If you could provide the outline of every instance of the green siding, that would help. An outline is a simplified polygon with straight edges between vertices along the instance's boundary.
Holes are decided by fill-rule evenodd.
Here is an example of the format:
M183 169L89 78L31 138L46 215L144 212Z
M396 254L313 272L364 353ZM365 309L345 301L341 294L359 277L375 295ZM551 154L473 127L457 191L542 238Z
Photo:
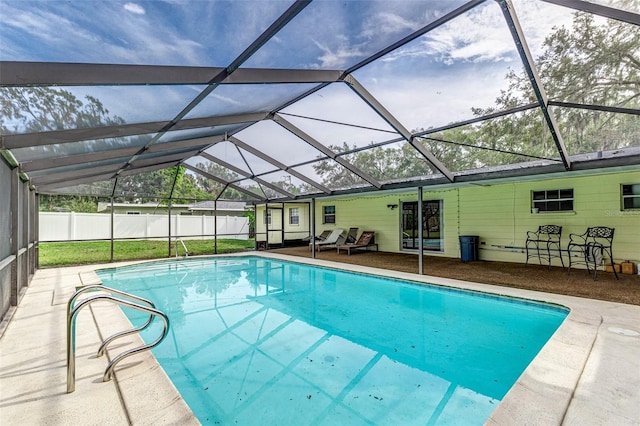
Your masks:
M309 203L286 203L283 209L270 207L272 219L269 229L269 244L278 244L282 242L282 218L284 214L284 226L285 240L295 240L304 238L308 236L310 227L309 222ZM264 220L265 216L265 205L257 206L256 227L256 237L257 241L265 241L265 236L266 228ZM289 224L290 208L299 208L299 224L295 225Z
M527 231L536 230L539 225L554 224L563 226L562 247L566 249L569 239L569 233L582 233L590 226L607 226L615 228L614 257L617 261L625 260L640 261L640 210L620 211L620 184L640 183L640 171L545 179L532 181L466 186L438 191L424 190L423 200L443 199L443 224L444 252L440 255L451 257L460 257L458 235L478 235L480 239L480 260L525 262L523 249ZM360 232L367 230L374 231L381 251L401 252L400 235L401 202L406 201L416 201L418 197L417 190L403 193L359 195L333 199L322 198L316 201L316 235L326 229L358 227ZM574 211L531 214L531 192L537 190L574 188ZM336 225L322 225L322 212L325 205L336 205ZM303 222L308 224L306 203L300 211L301 228ZM390 210L388 204L397 204L398 208ZM257 225L263 225L261 218Z

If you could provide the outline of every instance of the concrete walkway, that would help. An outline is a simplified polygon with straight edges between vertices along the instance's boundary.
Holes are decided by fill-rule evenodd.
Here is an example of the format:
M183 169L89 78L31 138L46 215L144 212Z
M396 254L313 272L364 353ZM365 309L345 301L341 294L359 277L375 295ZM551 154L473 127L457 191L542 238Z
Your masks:
M76 370L75 391L67 394L66 344L66 315L67 301L78 286L92 284L81 277L96 275L89 273L106 265L65 268L38 270L12 319L0 340L0 425L126 425L199 424L151 354L147 352L133 356L120 363L114 380L103 382L103 374L110 359L108 351L106 357L97 358L96 353L103 339L113 333L127 329L130 325L118 307L105 302L97 302L79 312L76 323ZM142 342L136 337L127 337L112 343L116 354L130 347L139 346Z
M96 351L103 337L126 328L127 320L117 307L100 302L81 312L77 320L76 391L66 394L66 302L77 286L90 284L91 271L106 265L38 270L18 308L0 339L0 425L104 425L199 424L149 352L128 358L116 368L115 380L103 383L102 376L109 357L96 358ZM640 306L628 305L472 283L317 260L308 260L261 252L262 256L343 268L358 271L555 303L572 308L569 316L503 400L486 423L497 425L640 425ZM140 343L138 339L127 337L113 347L119 352Z

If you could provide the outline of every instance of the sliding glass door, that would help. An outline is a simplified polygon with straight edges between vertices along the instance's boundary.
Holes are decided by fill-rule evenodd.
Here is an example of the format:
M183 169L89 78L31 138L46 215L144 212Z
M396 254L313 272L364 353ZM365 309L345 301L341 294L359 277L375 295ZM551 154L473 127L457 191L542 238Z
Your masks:
M438 251L443 251L442 215L443 205L442 200L427 200L423 202L422 211L423 221L422 225L423 235L423 250ZM402 248L408 250L418 250L418 201L402 202Z

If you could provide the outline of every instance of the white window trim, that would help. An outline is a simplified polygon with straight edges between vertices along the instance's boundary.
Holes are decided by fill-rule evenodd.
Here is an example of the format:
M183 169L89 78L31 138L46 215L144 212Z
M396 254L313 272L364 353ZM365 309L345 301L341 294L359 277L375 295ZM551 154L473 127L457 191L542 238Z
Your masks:
M640 200L640 194L638 194L624 195L623 191L623 187L625 186L629 186L640 185L640 183L630 183L628 184L621 184L620 186L621 200L621 211L635 211L640 210L640 208L636 207L626 208L624 206L624 200L627 199L636 199L636 198Z
M289 211L289 225L294 226L300 226L300 209L298 208L290 208ZM297 218L297 223L292 223L292 218L295 217ZM294 217L292 214L294 210L296 213L296 215Z

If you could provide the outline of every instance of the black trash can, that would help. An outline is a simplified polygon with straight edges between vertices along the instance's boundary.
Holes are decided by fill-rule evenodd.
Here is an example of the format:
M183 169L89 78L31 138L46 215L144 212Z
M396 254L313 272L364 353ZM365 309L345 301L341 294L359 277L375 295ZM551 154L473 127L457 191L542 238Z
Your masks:
M460 247L461 253L461 261L464 262L477 261L479 258L478 254L479 242L479 236L459 236Z

